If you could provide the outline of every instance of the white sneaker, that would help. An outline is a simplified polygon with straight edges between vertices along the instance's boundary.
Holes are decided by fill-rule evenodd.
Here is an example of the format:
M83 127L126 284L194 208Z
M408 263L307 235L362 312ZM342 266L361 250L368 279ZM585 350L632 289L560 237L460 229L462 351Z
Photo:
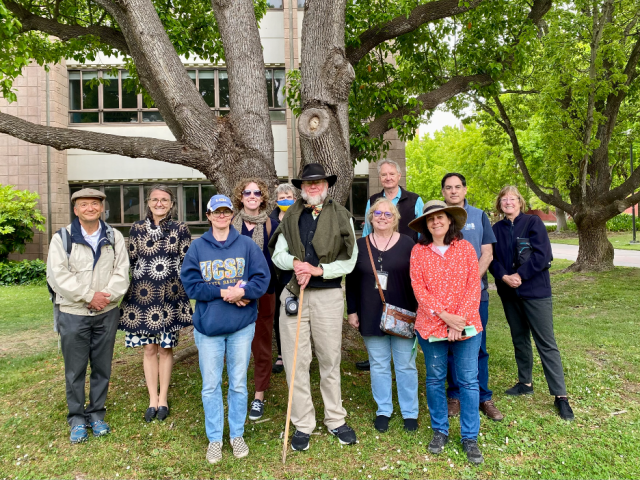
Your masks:
M207 450L206 457L207 461L211 464L214 464L218 462L222 459L222 442L210 442Z
M233 439L232 438L231 443L233 451L233 455L237 458L243 458L249 454L249 448L244 441L243 437L237 437Z

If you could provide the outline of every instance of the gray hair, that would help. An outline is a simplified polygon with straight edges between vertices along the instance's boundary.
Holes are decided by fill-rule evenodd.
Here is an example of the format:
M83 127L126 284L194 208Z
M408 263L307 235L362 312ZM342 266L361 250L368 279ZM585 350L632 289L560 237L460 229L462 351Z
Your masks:
M384 159L377 163L377 169L378 175L379 175L381 171L381 167L386 164L394 166L396 170L399 174L402 174L402 171L400 165L396 162L392 160L388 159Z
M294 186L290 183L282 183L284 184L279 184L275 191L276 199L279 194L284 194L291 193L296 199L296 190Z

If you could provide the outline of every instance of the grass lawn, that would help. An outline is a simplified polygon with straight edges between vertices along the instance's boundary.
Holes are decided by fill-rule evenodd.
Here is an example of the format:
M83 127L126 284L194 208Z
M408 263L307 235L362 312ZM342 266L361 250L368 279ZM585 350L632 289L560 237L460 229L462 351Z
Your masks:
M516 368L509 332L498 297L491 291L488 345L494 400L507 418L499 424L482 417L480 444L486 462L477 468L469 465L460 447L459 420L451 421L451 441L441 456L429 455L426 448L431 436L424 384L424 357L418 355L420 414L420 428L416 434L404 433L399 413L393 416L388 433L380 435L372 426L376 407L371 395L369 374L356 371L354 361L366 358L360 338L352 336L343 352L342 394L350 425L356 430L360 444L344 448L322 428L314 432L308 452L289 452L285 468L280 462L287 394L284 374L273 376L263 423L246 425L245 438L251 450L248 457L236 461L225 438L223 461L213 467L204 460L207 443L200 395L201 381L196 357L175 366L170 393L171 414L165 423L145 424L142 417L148 403L139 351L124 350L122 332L118 335L107 414L114 433L104 438L90 438L87 443L73 446L68 441L63 363L51 326L51 307L44 287L0 287L0 478L356 478L360 479L397 478L640 478L637 450L640 443L640 315L638 305L640 269L620 268L596 275L554 273L553 278L556 335L564 363L570 399L577 417L573 423L564 422L556 416L537 355L534 370L535 395L510 399L502 393L516 382ZM312 366L317 422L322 424L323 410L318 384L317 361ZM555 260L554 271L568 266L570 262ZM252 389L252 370L249 374L250 396ZM190 343L184 338L180 348Z
M631 232L616 233L612 232L608 236L610 242L611 242L615 249L632 250L640 251L640 244L635 244L631 245L628 243L632 240L633 236ZM552 243L579 245L579 241L577 236L568 238L555 238L556 235L550 234L550 238ZM636 232L636 240L640 242L640 232Z

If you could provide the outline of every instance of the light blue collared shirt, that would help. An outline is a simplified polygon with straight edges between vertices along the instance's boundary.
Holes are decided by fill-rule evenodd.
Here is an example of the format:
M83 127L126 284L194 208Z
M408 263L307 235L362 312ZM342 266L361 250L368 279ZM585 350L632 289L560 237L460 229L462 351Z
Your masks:
M364 237L372 232L372 226L367 220L370 208L370 200L368 200L366 205L365 218L365 223L362 234L362 237ZM422 215L422 211L424 206L424 203L421 197L418 197L415 206L415 219ZM398 191L396 196L392 199L392 203L396 206L401 196L402 191L401 187L398 187ZM387 197L386 196L383 190L383 196Z

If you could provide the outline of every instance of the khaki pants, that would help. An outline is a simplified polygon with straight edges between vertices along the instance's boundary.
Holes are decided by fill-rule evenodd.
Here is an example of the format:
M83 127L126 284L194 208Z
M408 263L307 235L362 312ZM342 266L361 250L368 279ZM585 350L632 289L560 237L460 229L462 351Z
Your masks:
M319 289L313 288L305 290L302 311L295 380L291 413L291 421L297 429L306 434L311 434L316 427L315 412L311 396L309 367L312 359L311 344L311 335L313 335L316 355L319 363L320 377L320 388L324 404L325 415L324 422L328 429L335 429L345 423L346 410L342 407L341 394L341 348L344 305L342 289L338 288ZM284 309L286 298L292 294L285 289L281 295L280 330L283 361L288 383L290 385L296 334L297 316L288 316Z

